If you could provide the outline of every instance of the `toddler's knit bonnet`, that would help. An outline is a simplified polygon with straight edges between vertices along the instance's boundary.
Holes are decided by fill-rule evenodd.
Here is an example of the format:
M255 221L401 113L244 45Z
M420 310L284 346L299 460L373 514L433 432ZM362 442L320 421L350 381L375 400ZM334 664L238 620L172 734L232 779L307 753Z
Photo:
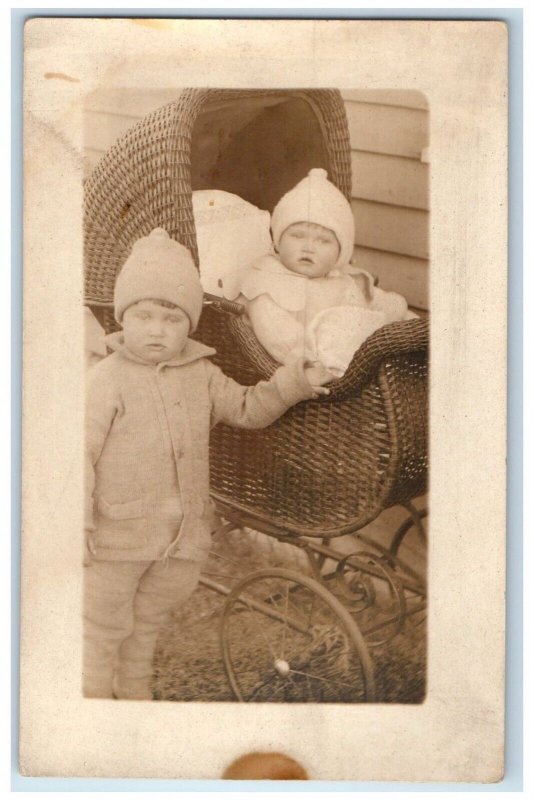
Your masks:
M341 267L349 263L352 256L354 244L354 221L351 206L342 193L328 179L326 170L318 168L310 169L308 176L303 179L292 189L283 196L273 210L271 223L274 245L278 246L282 234L290 225L300 222L311 222L332 230L337 237L340 247L340 254L334 267Z
M162 300L170 302L182 309L190 318L192 331L196 328L202 308L203 294L198 272L188 249L171 238L165 230L157 227L147 236L136 241L116 280L114 292L114 308L116 321L121 323L124 312L129 306L142 300Z

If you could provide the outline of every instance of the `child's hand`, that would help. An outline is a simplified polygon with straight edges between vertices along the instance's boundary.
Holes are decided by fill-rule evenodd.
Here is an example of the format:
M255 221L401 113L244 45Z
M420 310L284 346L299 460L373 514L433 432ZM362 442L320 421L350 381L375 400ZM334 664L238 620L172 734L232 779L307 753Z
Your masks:
M314 397L324 396L330 394L330 390L323 385L335 379L335 375L331 372L319 362L315 362L312 366L306 367L304 371L307 379L314 391Z

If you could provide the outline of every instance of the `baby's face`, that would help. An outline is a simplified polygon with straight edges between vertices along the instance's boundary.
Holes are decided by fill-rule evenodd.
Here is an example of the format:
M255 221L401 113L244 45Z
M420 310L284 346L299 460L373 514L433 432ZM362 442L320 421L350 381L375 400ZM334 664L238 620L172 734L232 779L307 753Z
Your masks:
M332 230L311 222L299 222L291 225L282 233L278 248L278 254L284 266L297 273L312 278L323 277L334 267L339 257L340 247L337 238Z
M152 300L143 300L127 308L122 319L124 342L131 352L144 360L155 364L164 361L171 360L180 354L184 347L190 330L190 320L186 313L180 308L167 308Z

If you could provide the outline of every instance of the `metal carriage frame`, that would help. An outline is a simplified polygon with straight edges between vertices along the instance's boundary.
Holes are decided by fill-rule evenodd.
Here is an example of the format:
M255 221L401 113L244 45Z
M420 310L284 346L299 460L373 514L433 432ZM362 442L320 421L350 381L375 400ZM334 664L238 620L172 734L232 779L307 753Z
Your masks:
M201 585L226 597L221 614L220 641L225 670L234 695L240 701L278 701L307 702L319 698L329 702L372 702L381 700L376 685L372 655L373 648L386 646L396 636L404 632L408 619L420 626L425 620L427 599L426 578L426 554L427 534L424 523L428 510L411 502L404 505L408 515L395 530L387 547L361 531L348 531L347 535L355 534L353 552L341 552L332 546L331 537L308 538L289 533L271 522L259 520L246 511L233 508L215 495L216 508L226 521L214 536L221 537L233 530L253 529L300 550L305 556L309 569L297 571L279 566L265 567L228 582L228 574L221 582L219 573L203 573ZM419 556L417 569L403 556L404 549ZM250 642L251 653L244 656L240 651L244 634ZM262 617L270 618L272 631L266 635ZM326 633L330 636L330 649L323 647ZM244 680L239 671L248 663ZM258 661L250 670L251 657ZM382 593L381 603L377 603L377 595Z

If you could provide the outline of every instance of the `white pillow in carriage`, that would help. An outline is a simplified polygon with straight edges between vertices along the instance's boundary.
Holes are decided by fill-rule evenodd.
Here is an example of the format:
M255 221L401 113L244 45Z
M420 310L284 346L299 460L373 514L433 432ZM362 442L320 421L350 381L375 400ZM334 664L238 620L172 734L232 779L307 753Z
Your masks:
M219 190L199 190L192 193L193 213L195 224L199 257L200 277L204 291L220 296L224 295L221 286L223 277L229 273L245 268L258 258L272 252L272 242L270 234L270 215L268 211L261 210L234 194Z

